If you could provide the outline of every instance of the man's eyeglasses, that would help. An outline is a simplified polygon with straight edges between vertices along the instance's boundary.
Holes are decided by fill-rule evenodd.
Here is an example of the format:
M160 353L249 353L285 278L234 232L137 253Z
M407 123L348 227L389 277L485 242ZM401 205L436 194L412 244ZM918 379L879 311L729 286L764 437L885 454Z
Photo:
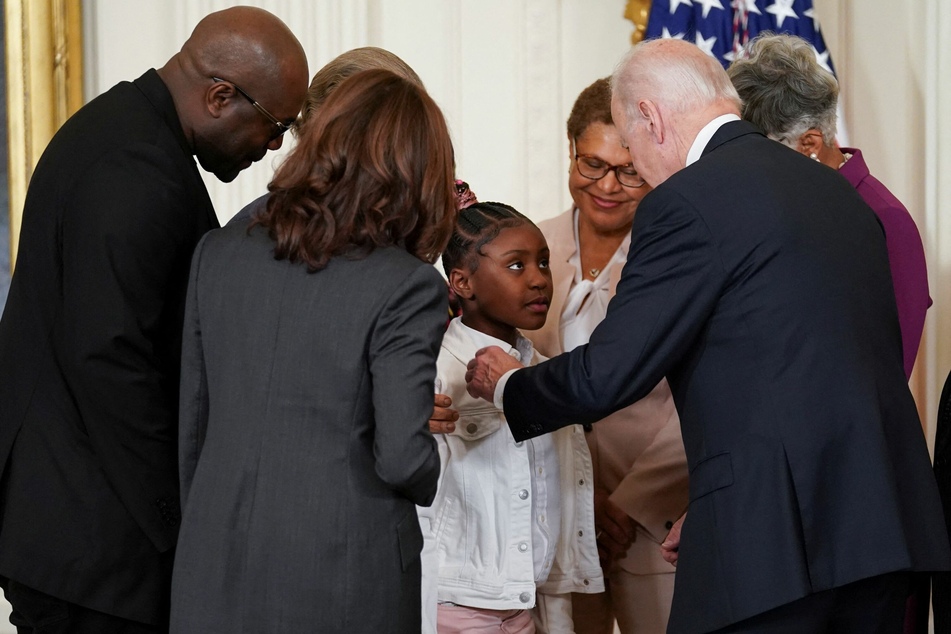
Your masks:
M612 170L621 186L636 188L643 186L645 182L631 164L621 165L611 165L594 156L575 153L575 159L578 170L582 176L591 180L599 180Z
M238 86L232 81L216 77L212 77L214 82L222 82L230 84L237 92L250 102L252 106L278 128L279 132L272 138L276 138L287 132L291 127L275 117L246 92Z

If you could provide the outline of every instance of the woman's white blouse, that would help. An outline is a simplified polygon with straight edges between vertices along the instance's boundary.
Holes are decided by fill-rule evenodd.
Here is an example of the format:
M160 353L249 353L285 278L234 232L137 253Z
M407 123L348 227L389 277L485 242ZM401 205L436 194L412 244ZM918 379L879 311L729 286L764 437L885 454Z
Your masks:
M564 304L560 322L561 336L564 351L568 352L580 345L587 344L595 328L605 317L610 297L611 270L615 267L622 267L626 261L630 242L630 233L626 236L609 262L600 272L594 280L585 279L581 269L581 259L579 245L578 218L579 210L574 210L574 227L575 249L568 261L574 267L575 273L574 279Z

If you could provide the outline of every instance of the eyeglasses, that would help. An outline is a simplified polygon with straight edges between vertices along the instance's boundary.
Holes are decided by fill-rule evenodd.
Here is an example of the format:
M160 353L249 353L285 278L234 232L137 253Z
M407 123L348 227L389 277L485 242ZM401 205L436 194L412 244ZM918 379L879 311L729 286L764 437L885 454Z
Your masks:
M281 121L274 116L262 106L251 96L232 81L216 77L212 77L214 82L222 82L230 84L237 92L250 102L252 106L278 128L279 132L272 138L276 138L286 133L290 128L290 126Z
M600 180L609 172L613 171L617 180L623 187L639 188L645 184L644 180L631 164L621 165L610 165L595 156L575 153L575 159L578 171L582 176L591 180Z

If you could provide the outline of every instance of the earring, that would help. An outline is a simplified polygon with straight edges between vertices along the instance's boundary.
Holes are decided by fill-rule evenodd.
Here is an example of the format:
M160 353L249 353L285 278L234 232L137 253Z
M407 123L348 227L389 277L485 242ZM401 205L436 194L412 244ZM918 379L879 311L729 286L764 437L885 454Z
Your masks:
M811 153L808 157L815 161L819 161L819 159L817 153Z

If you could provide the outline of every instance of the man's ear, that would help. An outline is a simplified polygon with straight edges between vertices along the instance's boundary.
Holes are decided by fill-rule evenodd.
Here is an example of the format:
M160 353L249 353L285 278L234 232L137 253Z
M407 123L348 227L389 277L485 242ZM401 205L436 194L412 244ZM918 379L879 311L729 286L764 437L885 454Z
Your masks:
M205 106L208 112L212 117L217 118L223 116L225 108L236 96L235 91L230 85L225 82L214 82L205 93Z
M463 299L470 300L475 296L471 284L471 280L469 271L458 268L454 268L449 272L448 281L450 286L457 296Z
M641 117L647 121L641 122L646 125L655 143L659 145L663 143L666 133L664 121L660 111L657 106L653 101L643 99L638 101L637 106L638 111Z
M802 134L798 141L797 148L801 153L812 158L816 158L820 156L824 146L822 134L817 128L811 128Z

